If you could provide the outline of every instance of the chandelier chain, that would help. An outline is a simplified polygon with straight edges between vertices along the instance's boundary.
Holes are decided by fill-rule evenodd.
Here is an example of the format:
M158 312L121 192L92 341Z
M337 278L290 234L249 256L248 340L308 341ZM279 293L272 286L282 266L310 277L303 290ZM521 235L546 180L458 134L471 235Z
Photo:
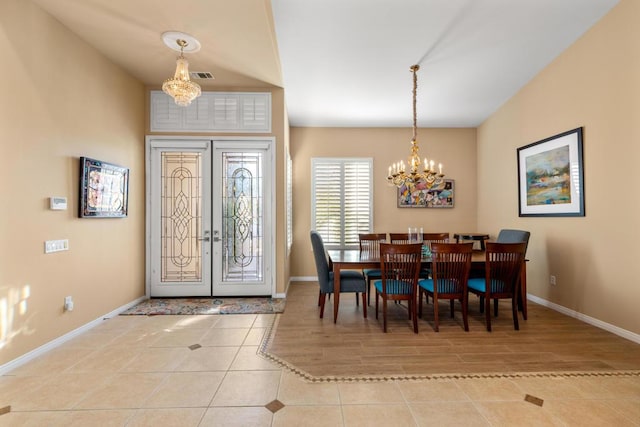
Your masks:
M412 140L416 142L417 136L417 72L420 68L419 65L414 65L410 68L413 73L413 83L412 102L413 124L413 135Z

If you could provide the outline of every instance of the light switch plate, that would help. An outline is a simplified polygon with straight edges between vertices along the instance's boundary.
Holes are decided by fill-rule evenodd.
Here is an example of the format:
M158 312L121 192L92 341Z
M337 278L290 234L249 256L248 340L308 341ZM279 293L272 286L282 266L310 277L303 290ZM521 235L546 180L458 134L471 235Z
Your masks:
M69 250L69 243L68 239L63 239L59 240L55 240L45 241L45 253L49 253L61 251L65 251Z

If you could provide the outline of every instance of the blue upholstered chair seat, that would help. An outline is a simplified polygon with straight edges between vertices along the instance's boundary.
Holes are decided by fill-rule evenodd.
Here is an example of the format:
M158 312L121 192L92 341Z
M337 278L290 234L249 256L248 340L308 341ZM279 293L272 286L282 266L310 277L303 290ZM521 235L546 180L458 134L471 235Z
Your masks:
M396 280L386 280L386 293L389 294L404 295L408 295L412 294L412 284L404 281ZM383 292L382 286L382 280L375 280L373 283L377 291L381 293Z
M437 292L442 294L459 291L458 281L440 279L439 280ZM418 286L432 293L434 292L434 279L422 279L418 282Z
M366 290L363 285L365 280L363 275L356 271L346 270L340 272L340 282L341 292L365 292ZM323 292L328 293L333 293L334 281L334 274L332 270L329 274L329 285L323 289Z
M482 293L486 292L486 284L484 278L473 278L468 280L468 288ZM494 280L491 291L493 293L497 293L502 292L506 289L505 282L498 280Z
M479 292L483 292L484 293L486 289L485 279L483 278L472 278L468 280L468 287L469 289L473 289Z
M434 284L433 279L421 279L423 280L419 280L418 285L421 288L428 290L429 292L433 292L434 290Z
M381 278L381 270L379 269L363 269L363 272L364 276L370 279L377 279Z

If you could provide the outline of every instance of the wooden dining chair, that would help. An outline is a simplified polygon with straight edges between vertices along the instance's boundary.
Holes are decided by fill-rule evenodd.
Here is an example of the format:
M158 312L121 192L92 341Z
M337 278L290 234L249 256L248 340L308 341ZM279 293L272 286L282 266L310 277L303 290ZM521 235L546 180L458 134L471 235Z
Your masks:
M314 256L320 290L319 295L320 317L323 318L326 296L334 293L334 274L330 266L330 259L325 249L322 238L318 232L311 230L310 235ZM363 311L363 317L367 318L367 310L365 298L366 290L366 283L363 275L356 271L346 270L340 272L340 292L355 292L357 299L358 293L362 293Z
M381 242L386 242L386 233L371 233L367 234L359 234L359 245L361 254L366 254L377 259L380 253L379 248ZM381 270L378 268L374 268L370 269L363 269L363 273L367 284L367 304L370 305L371 281L381 278Z
M410 243L408 233L389 233L389 240L391 244L405 244Z
M514 330L519 330L517 307L517 303L519 288L520 273L524 263L526 247L526 243L506 243L486 242L485 277L468 279L468 291L484 298L484 308L486 319L487 331L491 331L491 315L490 304L492 299L511 299L514 326Z
M440 232L442 233L422 233L423 244L425 242L431 243L432 242L448 243L450 237L450 233ZM400 244L405 243L410 243L408 233L390 233L390 243Z
M525 250L525 258L526 256L526 251L530 237L530 233L529 231L513 229L501 229L496 240L496 243L526 243ZM522 305L522 312L524 320L527 320L526 300L523 304L522 299L526 299L526 295L520 295L519 305ZM498 299L494 299L494 316L498 316ZM481 313L484 308L484 302L481 296L480 301ZM481 275L477 277L483 277Z
M448 243L450 238L450 233L446 232L441 232L443 233L423 233L423 243L428 242L429 244L434 243Z
M450 233L446 232L439 233L423 233L423 246L427 246L431 248L432 243L448 243L450 238ZM431 278L432 274L430 267L422 267L420 277L425 279ZM426 300L428 303L428 295Z
M449 233L422 233L423 240L422 244L430 246L432 242L439 242L444 243L448 242L449 238ZM410 243L408 233L390 233L390 242L394 244L403 244ZM431 271L429 267L421 268L419 277L422 278L427 279L431 277Z
M406 244L396 244L380 243L380 262L382 278L373 282L376 292L375 304L376 308L376 319L378 319L379 298L382 298L383 310L383 331L387 333L387 301L407 301L409 319L413 321L414 332L418 334L416 302L417 286L420 271L422 243Z
M501 229L496 240L496 243L526 243L525 250L525 257L526 255L526 250L530 237L530 231L511 229Z
M421 279L418 284L418 315L422 318L422 304L423 296L429 296L433 297L434 317L434 331L439 332L439 299L450 300L450 307L451 317L454 318L454 309L455 299L461 302L464 330L468 332L468 295L467 284L471 263L473 243L458 244L454 243L432 243L431 248L432 265L431 269L432 279Z

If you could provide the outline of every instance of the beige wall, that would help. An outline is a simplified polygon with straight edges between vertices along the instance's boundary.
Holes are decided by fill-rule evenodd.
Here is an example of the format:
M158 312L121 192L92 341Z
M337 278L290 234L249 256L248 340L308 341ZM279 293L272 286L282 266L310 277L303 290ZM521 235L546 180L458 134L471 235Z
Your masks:
M0 193L3 201L0 215L0 366L139 297L144 294L144 87L111 63L31 2L16 0L5 0L0 3L0 50L3 56L0 71ZM79 156L87 156L130 167L129 217L124 219L82 219L78 217ZM69 238L70 251L44 255L44 240ZM67 196L69 206L67 211L52 211L47 208L49 196ZM63 312L64 296L73 296L75 307L73 312Z
M275 237L276 241L276 293L284 294L289 281L290 272L289 269L289 256L286 239L286 171L287 153L289 148L288 131L288 120L285 112L284 89L273 89L272 94L272 132L276 139L276 181L275 185L276 191L276 233Z
M640 257L640 199L637 195L640 182L637 166L640 155L640 37L640 3L636 0L624 0L580 39L547 67L478 129L478 228L486 230L496 230L504 227L530 230L532 234L529 248L528 291L536 296L632 332L640 334L640 318L637 307L640 296L637 263ZM516 148L580 126L584 127L584 155L586 216L565 218L518 218ZM548 285L551 273L557 277L557 286Z
M476 129L419 129L418 136L422 157L432 157L443 164L446 177L455 180L455 207L451 209L397 208L397 190L386 183L389 163L407 159L410 151L411 128L291 128L291 154L293 162L294 238L291 260L291 277L316 276L309 237L311 214L311 157L373 157L374 214L374 232L405 232L409 226L423 227L425 232L476 232Z
M278 281L278 292L286 292L290 283L291 271L291 252L287 242L287 225L286 221L287 203L286 199L287 195L286 168L288 157L291 153L290 144L290 126L286 109L286 105L284 102L284 91L282 92L283 98L282 121L284 126L283 145L284 151L283 155L284 167L279 170L279 173L283 173L282 192L283 196L279 199L283 201L278 206L283 208L278 213L278 217L284 222L283 227L283 234L277 234L282 237L282 245L283 256L277 258L277 268L282 268L284 273L282 277L285 287L281 288Z

